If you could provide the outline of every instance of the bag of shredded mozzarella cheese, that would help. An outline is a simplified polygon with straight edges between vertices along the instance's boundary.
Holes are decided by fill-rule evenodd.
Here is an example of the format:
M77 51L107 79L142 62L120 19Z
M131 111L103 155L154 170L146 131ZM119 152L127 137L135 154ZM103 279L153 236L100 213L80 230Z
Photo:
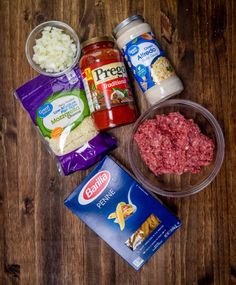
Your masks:
M80 70L77 66L70 72L60 77L55 78L41 75L23 85L14 92L15 96L19 99L25 109L29 114L34 124L44 139L48 149L57 158L58 162L59 170L62 170L65 176L78 170L86 169L99 160L110 150L116 147L116 140L110 135L106 133L98 133L95 128L91 117L82 81Z

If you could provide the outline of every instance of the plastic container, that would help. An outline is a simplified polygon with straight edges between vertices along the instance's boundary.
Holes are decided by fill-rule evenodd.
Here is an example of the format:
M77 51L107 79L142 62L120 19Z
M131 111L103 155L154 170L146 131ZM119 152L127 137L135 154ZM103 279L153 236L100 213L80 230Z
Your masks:
M138 180L143 184L143 186L155 193L165 196L174 197L183 197L191 195L201 191L211 183L218 173L221 167L224 157L224 148L225 146L223 133L218 123L214 117L210 112L200 105L191 101L178 99L174 100L172 99L153 106L142 115L136 122L134 126L128 146L128 156L131 167ZM171 112L180 112L185 118L192 119L197 123L201 130L201 132L209 137L214 141L215 147L215 154L212 163L208 166L201 168L201 172L197 174L185 173L181 175L167 174L156 176L150 171L143 160L140 155L137 143L134 140L134 136L140 124L142 124L145 120L154 118L158 114L167 114Z
M122 55L118 49L114 48L114 42L112 38L105 36L90 39L81 44L83 56L80 61L80 65L87 98L89 103L90 109L95 125L98 130L104 130L122 125L131 123L135 121L137 117L131 87L130 89L129 81Z
M122 52L138 83L142 91L144 92L149 103L153 105L168 98L180 93L183 89L183 85L181 81L177 76L172 66L166 57L164 52L159 45L149 25L145 23L143 17L138 15L134 15L124 20L112 31L117 41L118 46Z
M27 39L25 47L25 53L28 61L32 68L39 73L48 76L54 77L58 77L68 72L78 63L80 56L81 52L79 39L76 33L70 26L63 22L59 21L47 21L37 26L32 30ZM47 72L34 62L32 58L34 53L33 48L36 43L36 39L41 37L41 34L43 30L43 29L48 26L55 27L61 29L72 38L77 47L75 56L73 62L69 67L62 71L54 73L52 72Z

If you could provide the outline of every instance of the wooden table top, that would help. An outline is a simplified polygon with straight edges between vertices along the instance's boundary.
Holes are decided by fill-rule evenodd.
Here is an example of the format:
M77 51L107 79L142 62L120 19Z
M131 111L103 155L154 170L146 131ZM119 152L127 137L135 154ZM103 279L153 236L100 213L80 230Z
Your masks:
M236 284L236 220L235 216L236 202L236 80L235 76L236 52L236 16L235 1L209 1L169 0L165 1L145 0L108 1L102 0L75 1L71 0L35 1L26 0L12 1L0 0L0 143L0 284L78 285L143 284L180 285ZM177 97L193 100L201 104L214 114L221 126L225 135L226 149L225 159L221 171L212 184L200 193L188 198L174 199L160 198L182 219L182 226L138 273L134 270L63 205L63 201L91 170L78 172L68 177L61 177L52 158L45 149L25 112L12 95L12 90L37 75L27 62L24 52L25 41L31 30L41 22L52 19L62 20L72 26L78 33L81 40L100 35L111 34L111 29L120 21L132 14L141 14L152 27L154 32L173 63L185 86L184 92ZM130 169L126 153L127 140L132 129L132 124L112 131L119 141L119 147L113 152L114 156ZM148 106L135 83L135 92L139 109L142 113Z

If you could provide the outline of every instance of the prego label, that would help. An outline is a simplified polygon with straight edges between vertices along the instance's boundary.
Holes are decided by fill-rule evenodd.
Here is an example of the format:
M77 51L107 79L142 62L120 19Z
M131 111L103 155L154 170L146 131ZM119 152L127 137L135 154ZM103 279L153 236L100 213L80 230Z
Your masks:
M105 65L101 67L97 68L93 70L92 71L93 78L96 85L118 78L125 77L127 78L127 75L125 67L123 63L119 62L115 63L113 63Z
M133 101L131 90L128 81L128 77L126 71L125 66L123 62L115 62L104 64L96 64L89 67L84 70L82 74L85 86L87 86L86 90L86 94L89 102L93 103L88 105L90 105L90 112L92 112L111 108L111 106L120 105L124 103L131 102Z

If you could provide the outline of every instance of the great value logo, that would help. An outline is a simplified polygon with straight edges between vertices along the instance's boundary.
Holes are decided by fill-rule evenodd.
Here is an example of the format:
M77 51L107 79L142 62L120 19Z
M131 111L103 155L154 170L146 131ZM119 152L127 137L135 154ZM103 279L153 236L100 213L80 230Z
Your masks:
M45 104L41 106L38 110L38 115L40 118L44 118L48 116L52 111L53 109L53 105L50 103L45 103Z
M96 199L106 188L111 178L111 175L109 171L101 171L98 173L89 180L82 189L78 197L78 202L82 205L86 205L90 203Z
M131 46L128 50L128 52L129 56L133 56L137 54L139 51L139 47L136 45Z

